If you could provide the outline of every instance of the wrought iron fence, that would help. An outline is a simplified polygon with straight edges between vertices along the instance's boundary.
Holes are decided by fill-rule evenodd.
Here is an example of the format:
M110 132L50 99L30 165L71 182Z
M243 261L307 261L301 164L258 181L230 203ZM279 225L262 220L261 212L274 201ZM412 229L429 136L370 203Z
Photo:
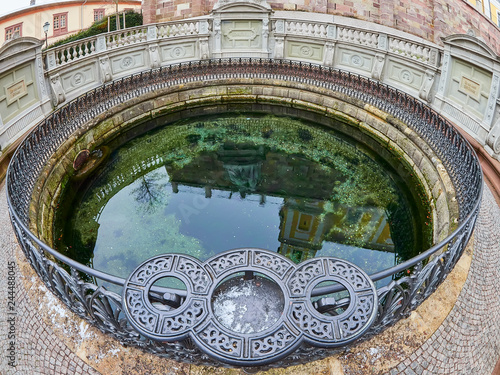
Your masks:
M428 297L444 280L461 256L472 233L479 209L482 192L482 172L474 150L450 123L416 98L376 81L350 73L314 64L283 60L242 58L234 59L223 59L197 61L172 65L133 75L97 88L79 97L56 111L35 127L15 152L7 174L7 191L9 212L20 245L26 256L43 281L73 312L124 344L141 348L160 356L191 363L209 365L224 365L216 355L208 356L189 335L173 342L159 342L147 338L136 330L127 318L122 296L99 286L104 281L124 287L126 280L87 267L51 249L29 231L29 212L32 193L36 182L45 164L68 137L87 122L116 105L137 97L162 89L196 81L215 82L230 78L238 79L246 78L294 81L344 94L379 108L404 122L429 144L445 166L455 187L459 211L458 227L447 238L421 254L403 263L370 276L373 282L390 277L390 282L376 291L378 299L377 312L374 323L357 341L365 340L379 333L399 320L406 317ZM343 349L343 347L324 348L301 343L293 353L272 363L258 363L270 367L281 367L321 358ZM238 366L252 366L255 362L242 360L228 361L221 361ZM79 275L83 272L100 283L84 282ZM314 290L316 295L330 293L334 289L326 287Z

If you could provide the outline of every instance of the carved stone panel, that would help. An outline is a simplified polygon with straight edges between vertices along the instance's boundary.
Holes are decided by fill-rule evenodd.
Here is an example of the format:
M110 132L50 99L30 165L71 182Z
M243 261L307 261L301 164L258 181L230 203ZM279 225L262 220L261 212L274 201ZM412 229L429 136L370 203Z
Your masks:
M160 52L162 62L168 62L180 60L188 59L196 57L196 43L194 42L171 44L161 47Z
M311 61L318 61L323 62L324 46L320 44L308 43L301 42L295 41L289 41L286 48L287 54L286 58L299 59L303 59Z
M386 79L391 83L418 91L419 91L421 87L424 80L424 72L413 68L408 65L400 63L399 61L391 60L388 61Z
M30 63L16 67L0 75L0 115L4 123L6 123L11 119L34 104L38 101L38 90L36 85L34 61Z
M226 50L231 49L262 49L262 35L263 23L259 20L225 20L221 22L222 45L222 49Z
M97 84L97 75L96 68L95 64L91 64L71 70L68 70L61 74L61 83L65 93L68 94L76 90L80 90L84 89L88 86Z
M365 53L358 50L353 50L345 48L339 47L337 54L337 65L351 71L357 71L369 73L371 74L373 68L374 60L374 56L370 54Z
M445 96L468 113L472 113L480 119L483 119L486 113L488 105L488 101L490 96L490 90L492 83L492 73L485 70L466 61L452 58L450 75L448 83L448 88Z
M111 58L111 67L113 75L115 74L133 70L137 70L139 68L145 67L144 51L143 50L132 53L124 54Z

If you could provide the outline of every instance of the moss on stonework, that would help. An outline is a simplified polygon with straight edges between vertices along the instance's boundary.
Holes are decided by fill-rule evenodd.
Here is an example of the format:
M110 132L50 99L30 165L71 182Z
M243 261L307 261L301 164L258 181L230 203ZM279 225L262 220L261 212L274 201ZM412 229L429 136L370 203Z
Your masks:
M98 220L100 213L109 200L121 189L128 189L140 199L142 192L152 188L157 194L140 209L148 212L148 234L136 229L134 225L125 223L114 234L113 250L102 258L118 274L126 277L131 268L147 258L165 251L182 252L201 258L209 257L197 239L180 233L180 223L174 216L156 216L155 209L167 205L169 197L162 193L166 180L157 171L159 167L167 167L169 175L190 166L208 153L217 153L223 145L245 145L255 147L262 146L273 152L282 152L309 160L327 173L335 172L335 180L328 184L329 194L326 198L337 203L324 206L323 218L344 215L346 219L333 226L327 236L334 238L341 237L344 243L351 246L367 246L363 230L374 230L366 219L349 216L346 210L350 206L364 206L371 210L386 210L392 232L402 231L401 223L408 220L408 211L397 210L401 203L395 185L380 174L375 162L365 153L347 143L343 137L326 129L315 126L308 122L270 115L229 114L208 117L181 120L129 141L130 134L122 134L113 138L110 146L115 148L124 141L128 142L113 153L109 162L98 171L94 183L86 193L87 197L95 197L84 201L72 195L78 189L77 185L68 184L64 200L66 206L60 210L55 221L54 242L56 247L80 262L87 263L91 260L100 225ZM72 220L79 225L67 238L63 227L73 207L79 207ZM111 119L100 124L94 134L102 135L116 132L115 121ZM398 245L404 254L412 252L407 245L402 241ZM137 232L137 236L132 242L121 234ZM351 121L349 116L342 116L342 123L354 123L359 127L359 122ZM129 214L117 206L117 217L125 217ZM131 126L131 134L137 134L141 131ZM161 119L155 119L154 127Z

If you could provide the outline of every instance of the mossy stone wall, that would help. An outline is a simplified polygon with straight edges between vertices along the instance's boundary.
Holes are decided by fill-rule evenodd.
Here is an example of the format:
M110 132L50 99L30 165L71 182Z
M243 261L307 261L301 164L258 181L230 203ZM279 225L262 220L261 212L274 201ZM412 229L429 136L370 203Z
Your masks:
M37 182L32 199L30 213L31 229L47 243L52 246L54 213L57 208L60 195L73 172L73 162L80 151L86 149L92 151L116 138L125 131L134 129L133 133L139 134L148 130L140 125L151 119L154 126L188 117L228 112L242 111L257 112L267 111L276 114L295 116L333 127L355 138L357 131L367 134L373 141L383 145L388 153L397 156L402 163L398 168L405 168L404 163L412 169L420 181L432 209L433 235L435 243L444 239L453 228L458 212L453 185L442 163L424 140L402 122L372 106L342 94L322 88L289 81L269 81L256 79L226 79L215 85L205 86L204 82L194 82L151 93L116 106L105 113L95 117L71 136L50 159Z

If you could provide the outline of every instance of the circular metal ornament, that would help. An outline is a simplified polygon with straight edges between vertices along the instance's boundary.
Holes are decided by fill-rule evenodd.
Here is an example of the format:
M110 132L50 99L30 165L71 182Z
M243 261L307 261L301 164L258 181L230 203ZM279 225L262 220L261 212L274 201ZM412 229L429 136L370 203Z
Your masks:
M299 346L302 340L302 333L287 322L287 317L290 305L289 294L284 281L289 273L295 266L290 260L278 254L269 251L257 249L239 249L220 254L205 262L216 276L210 294L211 302L209 306L210 312L205 323L196 328L193 338L204 352L217 360L234 365L259 366L273 362L290 354ZM270 296L260 295L260 302L253 295L245 301L242 297L245 293L256 292L257 296L273 289ZM226 321L218 308L228 309Z
M149 338L160 341L170 341L186 337L192 328L204 320L208 312L206 295L212 284L212 279L197 259L189 256L177 254L163 255L149 259L137 267L129 276L124 285L122 294L124 310L128 320L140 333ZM187 289L185 295L181 300L178 308L166 309L161 305L156 305L151 302L149 296L153 292L153 285L160 278L178 278L185 284ZM164 298L169 300L173 298L172 293L165 293Z
M378 299L376 289L371 279L365 272L355 265L345 260L325 257L312 259L298 265L296 270L288 277L287 286L290 291L293 302L290 311L289 320L303 332L307 341L316 346L329 347L335 347L342 346L354 341L363 335L370 327L376 318L378 309ZM349 303L344 311L336 315L328 315L320 313L311 301L313 289L323 282L334 282L340 285L347 293L348 297L343 299ZM337 302L334 298L330 298L333 309Z
M156 341L175 341L190 336L202 352L219 361L236 366L257 366L269 364L292 353L305 341L315 346L326 347L342 346L359 338L371 325L376 317L378 300L375 288L369 276L356 266L344 260L328 257L312 259L297 265L287 258L270 251L250 248L233 250L214 256L203 263L192 257L179 254L165 254L146 261L136 268L126 280L122 295L124 311L131 325L141 334ZM311 302L314 289L323 282L337 283L348 297L342 300L342 309L337 307L335 298L327 296L320 300L325 302L319 307ZM186 290L162 288L153 285L162 278L177 278L185 284Z

